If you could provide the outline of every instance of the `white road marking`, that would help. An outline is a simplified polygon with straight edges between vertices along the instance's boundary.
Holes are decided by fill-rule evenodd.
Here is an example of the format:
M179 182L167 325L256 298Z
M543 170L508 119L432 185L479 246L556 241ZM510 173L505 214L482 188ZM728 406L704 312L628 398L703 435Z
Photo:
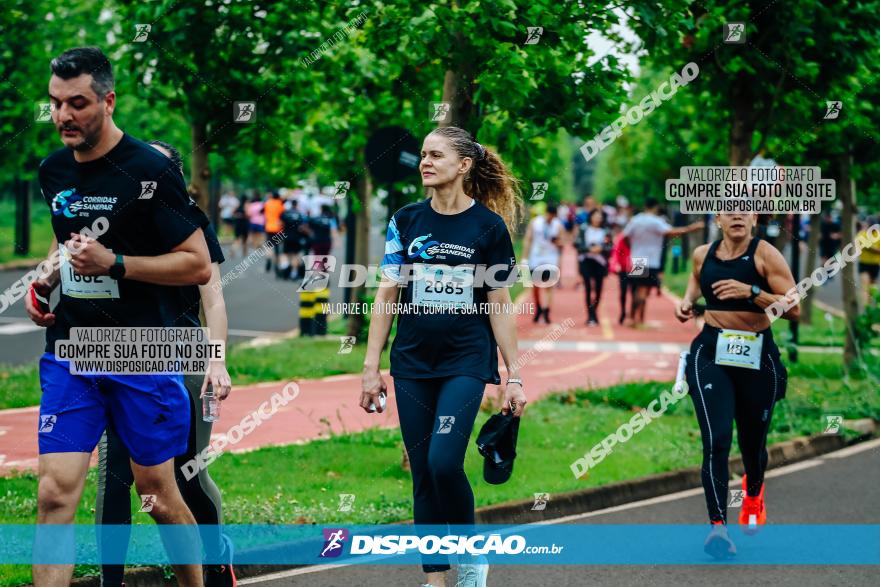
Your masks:
M246 579L241 579L237 580L238 585L243 585L252 584L295 576L335 569L354 565L352 564L341 564L339 565L320 565L301 568L278 572Z
M0 410L0 416L21 413L39 413L39 406L27 406L29 407L12 408Z
M0 335L14 335L43 330L43 327L37 325L29 321L15 321L0 327Z
M857 444L828 454L824 458L843 458L869 450L880 447L880 439L873 440Z
M288 333L285 331L279 331L275 332L269 331L261 331L242 329L229 329L227 333L231 336L252 337L280 337Z

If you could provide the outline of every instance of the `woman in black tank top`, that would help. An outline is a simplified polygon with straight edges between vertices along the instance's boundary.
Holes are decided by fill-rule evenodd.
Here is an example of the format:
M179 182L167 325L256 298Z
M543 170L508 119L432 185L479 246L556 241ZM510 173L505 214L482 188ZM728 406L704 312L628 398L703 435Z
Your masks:
M728 463L735 422L745 473L742 480L743 501L739 515L739 522L747 534L756 532L767 516L764 500L764 474L767 464L766 440L775 403L785 396L787 373L770 330L771 318L767 308L785 298L785 293L796 285L782 254L769 243L752 236L757 217L753 214L721 214L715 219L723 237L719 241L698 247L693 253L693 269L685 295L674 312L682 323L694 317L693 305L702 296L706 299L705 326L693 342L687 359L686 380L701 430L703 450L702 479L712 529L704 545L706 552L718 558L732 557L737 551L727 533ZM795 321L799 315L799 307L795 304L781 317Z

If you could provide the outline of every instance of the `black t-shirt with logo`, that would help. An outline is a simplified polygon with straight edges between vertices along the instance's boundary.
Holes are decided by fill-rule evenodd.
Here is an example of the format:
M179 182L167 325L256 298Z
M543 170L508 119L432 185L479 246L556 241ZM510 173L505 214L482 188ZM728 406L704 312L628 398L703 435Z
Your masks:
M311 239L313 243L325 244L332 242L332 229L335 228L335 220L331 216L327 216L323 215L308 219L308 224L312 231L312 235Z
M499 383L497 349L488 313L474 310L487 302L488 291L510 285L516 278L516 261L510 236L502 218L479 202L457 214L447 215L436 212L428 199L397 210L389 224L382 266L383 275L405 282L400 301L412 309L426 311L398 313L397 333L391 351L391 375L403 378L427 378L463 375L476 377L488 383ZM461 271L470 272L469 266L477 267L471 296L456 280ZM461 304L465 310L430 311L430 304ZM484 268L493 281L478 286L480 268ZM452 279L439 277L437 264L459 269L444 270Z
M96 237L99 242L116 254L135 256L155 256L167 253L184 241L200 226L200 220L192 216L191 203L180 172L168 158L150 146L125 134L118 144L101 158L83 163L76 162L72 150L65 148L53 153L42 162L39 169L39 180L43 196L51 211L53 231L61 247L71 234L103 224L96 219L105 217L108 231ZM116 281L105 275L88 277L75 274L68 263L61 263L61 299L52 312L56 315L55 324L47 329L47 352L54 352L54 341L68 338L70 327L129 326L173 326L182 310L179 288L123 279Z
M200 320L200 309L201 295L199 286L178 286L182 306L181 313L174 325L181 327L195 327L204 326ZM195 203L191 201L190 210L193 218L199 220L199 225L203 230L211 262L221 264L226 260L215 231L206 215Z

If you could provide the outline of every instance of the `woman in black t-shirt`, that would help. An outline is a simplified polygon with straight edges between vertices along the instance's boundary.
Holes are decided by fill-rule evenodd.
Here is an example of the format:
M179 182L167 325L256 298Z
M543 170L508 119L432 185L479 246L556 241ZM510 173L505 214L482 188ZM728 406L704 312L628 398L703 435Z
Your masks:
M502 411L520 417L527 401L518 375L515 315L501 306L512 303L507 287L516 279L516 263L508 227L516 226L522 206L517 184L497 155L473 140L465 130L447 126L428 133L422 146L420 173L431 198L398 209L389 223L382 266L382 282L376 296L368 340L360 405L369 412L382 411L386 385L379 372L380 354L387 340L394 315L398 313L398 326L390 357L401 431L410 461L413 480L414 520L417 525L474 525L474 495L463 469L464 456L487 382L500 385L497 357L499 347L508 371ZM470 559L459 559L459 584L483 586L489 566ZM443 587L449 565L422 562L428 585Z

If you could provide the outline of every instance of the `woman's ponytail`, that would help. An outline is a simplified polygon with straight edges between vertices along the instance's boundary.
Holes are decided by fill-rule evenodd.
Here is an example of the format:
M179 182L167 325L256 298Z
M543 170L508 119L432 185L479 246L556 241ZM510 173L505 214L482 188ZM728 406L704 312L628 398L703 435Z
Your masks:
M460 157L469 157L474 161L473 166L464 180L464 190L471 196L502 217L510 233L515 230L523 217L524 211L519 182L513 175L495 152L474 141L469 132L457 127L441 127L431 132L446 138Z

